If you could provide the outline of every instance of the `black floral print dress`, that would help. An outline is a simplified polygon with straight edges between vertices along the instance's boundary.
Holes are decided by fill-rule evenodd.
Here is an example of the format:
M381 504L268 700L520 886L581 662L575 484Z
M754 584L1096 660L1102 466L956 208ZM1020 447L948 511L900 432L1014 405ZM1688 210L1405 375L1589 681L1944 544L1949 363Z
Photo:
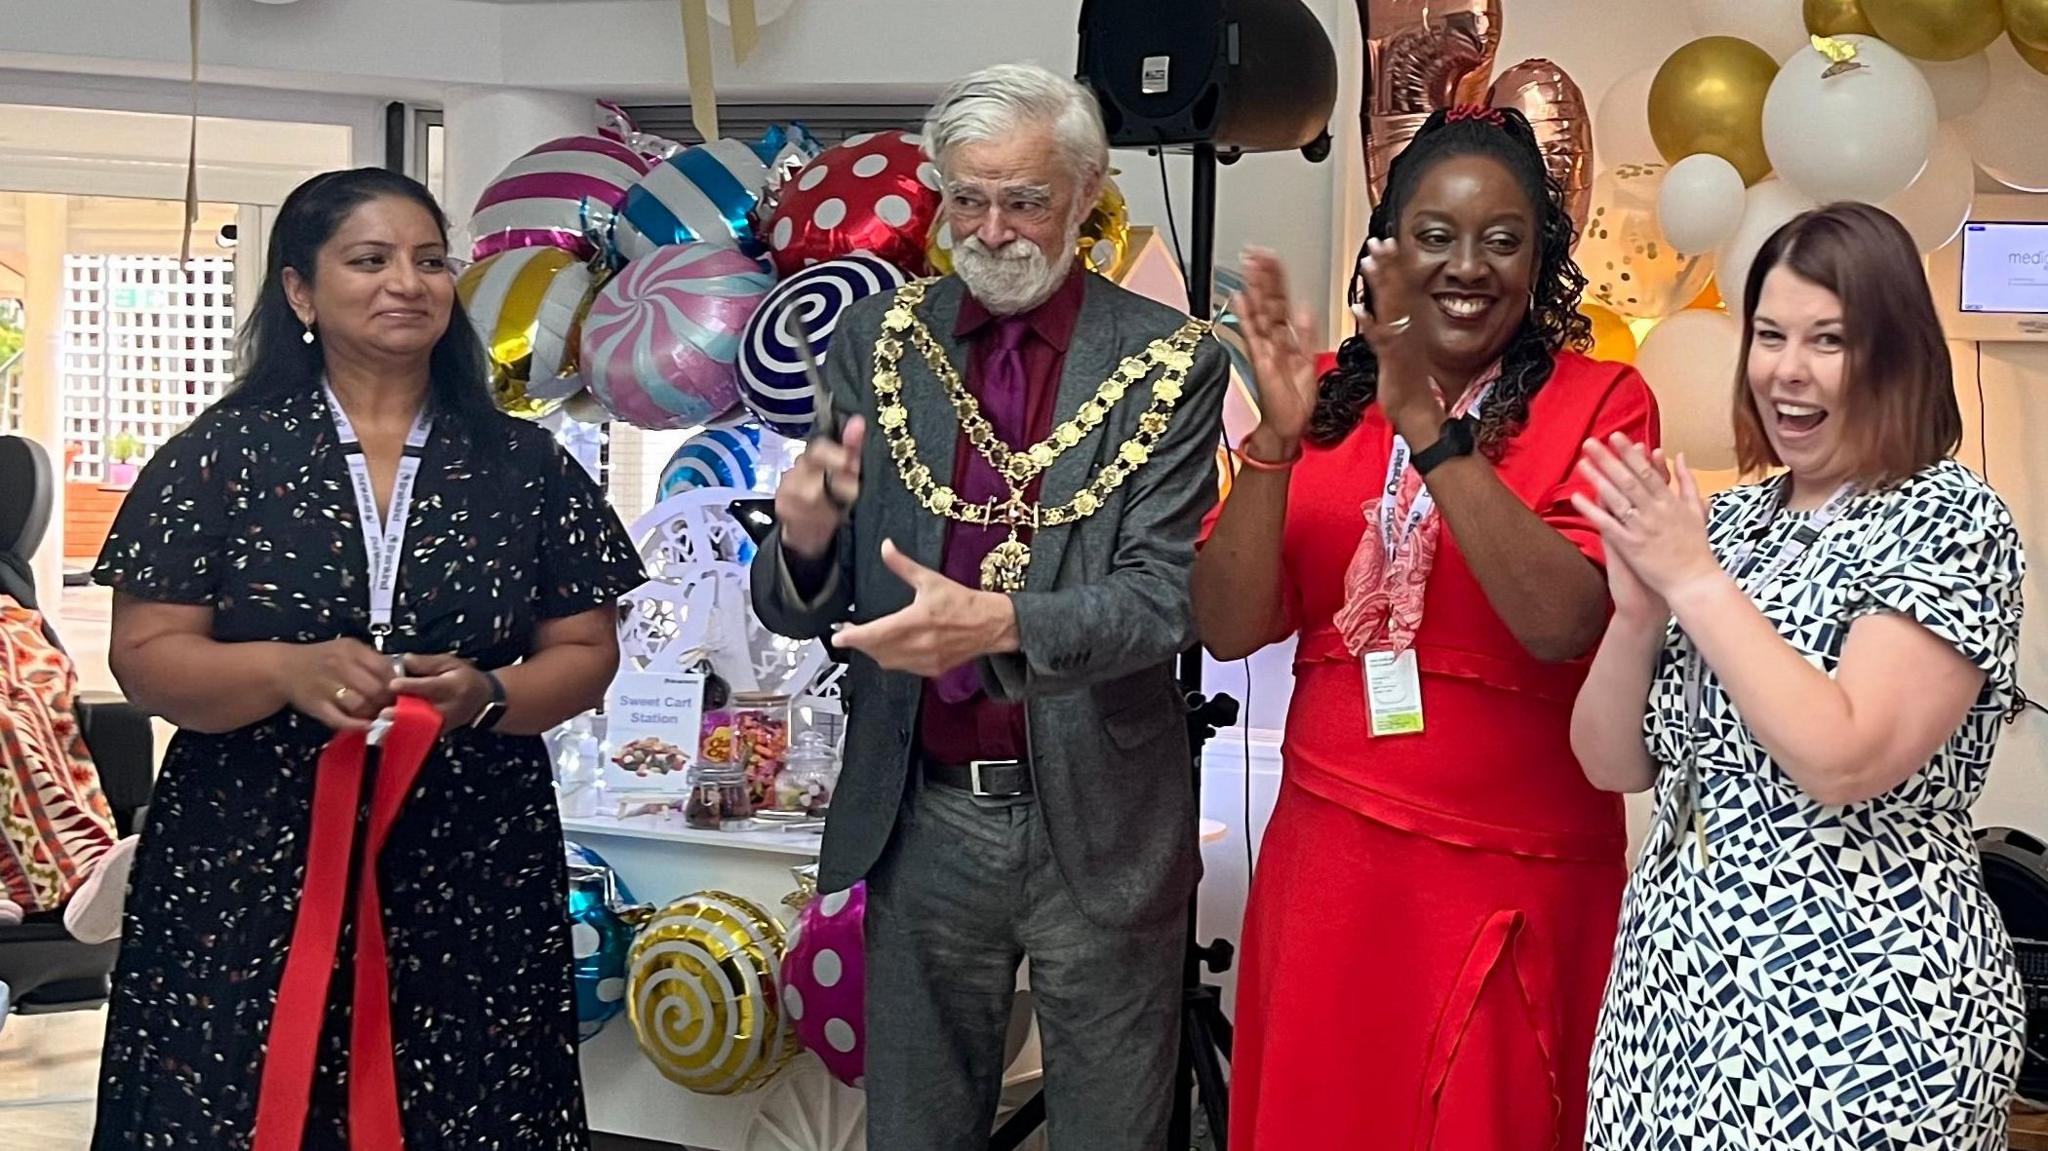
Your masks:
M395 1058L407 1151L580 1151L588 1142L576 1053L563 852L549 765L541 739L458 730L441 737L394 827L380 867L390 973ZM167 750L135 867L103 1061L95 1148L246 1149L251 1138L267 1038L303 878L316 762L331 733L311 718L289 711L223 735L179 732ZM367 563L348 471L327 404L317 388L261 406L216 407L163 447L141 474L106 543L95 579L134 598L215 608L213 636L222 642L368 640ZM642 564L599 489L544 429L505 418L470 439L436 426L418 475L387 650L453 653L493 670L530 655L537 624L607 605L642 581ZM347 1148L348 976L338 971L331 991L304 1147ZM344 929L340 962L353 961L352 931Z

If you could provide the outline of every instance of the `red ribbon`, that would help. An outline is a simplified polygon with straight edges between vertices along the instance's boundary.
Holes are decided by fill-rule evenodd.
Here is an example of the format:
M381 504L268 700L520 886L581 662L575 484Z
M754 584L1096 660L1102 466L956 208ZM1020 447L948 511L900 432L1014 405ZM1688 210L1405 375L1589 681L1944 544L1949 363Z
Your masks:
M256 1151L300 1151L310 1105L319 1045L349 892L349 866L367 762L366 733L338 734L323 751L316 776L307 862L296 921L272 1019L260 1087L252 1149ZM389 974L376 865L405 799L441 732L440 712L424 700L402 696L382 745L382 755L371 798L366 842L355 883L356 923L347 1107L351 1146L366 1151L402 1151L404 1141L393 1052Z

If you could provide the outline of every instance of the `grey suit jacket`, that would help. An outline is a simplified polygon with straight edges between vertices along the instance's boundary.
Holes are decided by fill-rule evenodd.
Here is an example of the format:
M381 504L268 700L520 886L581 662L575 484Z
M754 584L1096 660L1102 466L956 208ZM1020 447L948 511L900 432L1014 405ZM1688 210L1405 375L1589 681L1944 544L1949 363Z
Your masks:
M1105 926L1131 925L1181 913L1200 873L1189 747L1174 658L1195 640L1188 584L1200 522L1217 500L1216 451L1228 374L1226 354L1213 337L1202 343L1167 432L1151 457L1094 516L1037 533L1025 591L1013 596L1022 651L982 661L982 680L995 698L1026 702L1036 789L1055 858L1084 915ZM754 606L769 628L797 639L825 636L838 621L870 621L908 606L911 592L880 561L884 538L926 567L941 569L947 522L923 510L905 488L874 417L873 349L890 297L872 297L849 308L838 321L824 372L839 427L855 413L868 419L860 495L839 540L832 573L812 602L802 602L783 565L779 534L760 547L751 571ZM887 847L915 762L922 680L887 671L856 652L843 685L849 721L845 765L825 832L819 885L828 891L846 888L870 871ZM1175 331L1186 316L1090 274L1058 390L1055 420L1069 419L1126 357ZM914 347L906 347L901 372L911 428L924 464L940 477L952 475L958 423L940 385ZM1129 391L1100 427L1046 471L1042 503L1062 504L1090 482L1151 401L1151 379ZM952 335L965 287L951 276L932 285L919 315L963 373L968 355Z

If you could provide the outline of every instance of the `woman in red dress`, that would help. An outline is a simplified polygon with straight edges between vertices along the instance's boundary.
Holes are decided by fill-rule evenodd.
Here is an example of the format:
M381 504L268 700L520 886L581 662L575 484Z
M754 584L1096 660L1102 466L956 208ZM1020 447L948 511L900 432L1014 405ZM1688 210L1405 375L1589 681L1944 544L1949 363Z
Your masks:
M1625 877L1625 824L1620 802L1585 783L1568 744L1572 702L1609 610L1599 535L1571 506L1580 444L1615 432L1655 444L1655 402L1632 368L1585 358L1589 325L1575 310L1585 281L1569 257L1573 227L1527 123L1518 113L1464 107L1433 116L1394 164L1354 286L1360 330L1324 375L1296 337L1310 322L1291 313L1282 271L1268 254L1249 254L1241 313L1261 392L1262 422L1241 451L1243 467L1194 571L1194 599L1205 646L1229 660L1299 634L1281 793L1265 835L1245 921L1229 1138L1234 1151L1578 1149L1583 1139L1587 1064Z

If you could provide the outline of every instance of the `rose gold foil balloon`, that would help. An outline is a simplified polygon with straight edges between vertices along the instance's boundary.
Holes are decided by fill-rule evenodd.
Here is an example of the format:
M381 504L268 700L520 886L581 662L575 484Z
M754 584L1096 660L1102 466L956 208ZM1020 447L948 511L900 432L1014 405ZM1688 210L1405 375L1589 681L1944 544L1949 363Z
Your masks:
M1404 149L1431 112L1458 104L1484 103L1501 35L1501 0L1357 0L1366 43L1367 85L1363 115L1371 192L1375 202L1383 194L1391 160Z
M1582 90L1563 69L1547 59L1530 59L1506 69L1493 83L1487 102L1497 108L1513 108L1523 113L1531 124L1550 173L1564 190L1567 209L1575 225L1582 229L1587 222L1594 170L1591 119Z

